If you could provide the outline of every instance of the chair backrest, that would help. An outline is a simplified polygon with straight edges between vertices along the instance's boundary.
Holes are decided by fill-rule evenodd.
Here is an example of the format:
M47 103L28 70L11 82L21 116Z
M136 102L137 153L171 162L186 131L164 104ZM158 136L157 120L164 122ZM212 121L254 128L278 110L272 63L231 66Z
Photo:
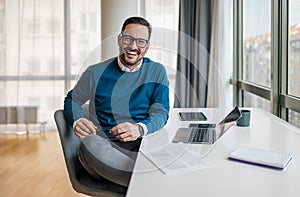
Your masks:
M57 110L54 115L60 138L66 164L69 176L69 178L73 188L78 192L81 193L94 196L125 196L126 194L127 188L123 186L114 183L110 181L105 181L99 182L94 180L90 177L88 173L83 167L80 162L78 158L78 147L81 140L74 134L73 129L70 124L68 124L66 120L64 115L63 110ZM88 107L84 105L83 110L85 114L88 113Z
M77 152L80 140L74 133L72 128L70 124L67 124L67 123L64 116L63 110L57 110L54 115L55 120L57 125L60 137L62 148L64 153L65 161L67 168L70 180L72 184L77 184L76 177L79 177L85 170L82 166L78 159L77 154Z

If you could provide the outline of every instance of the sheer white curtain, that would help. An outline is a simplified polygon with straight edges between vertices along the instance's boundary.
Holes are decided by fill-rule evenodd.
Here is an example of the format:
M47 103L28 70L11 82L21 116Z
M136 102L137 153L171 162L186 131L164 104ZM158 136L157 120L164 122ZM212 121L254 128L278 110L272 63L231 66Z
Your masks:
M211 49L211 57L209 70L208 85L207 103L207 107L231 107L233 104L233 89L231 84L230 86L230 78L233 72L233 5L231 0L212 0L212 26Z
M143 4L144 8L144 13L147 20L151 23L153 30L153 34L151 38L150 44L150 48L146 56L152 59L161 63L165 66L170 84L170 106L173 106L174 100L174 96L175 82L175 78L177 66L177 59L178 37L178 32L179 4L179 0L144 0Z
M53 80L57 76L64 74L63 57L64 53L63 48L63 1L57 0L2 0L0 3L0 24L1 28L0 37L1 40L0 45L0 90L3 94L0 98L0 105L3 107L16 107L21 110L25 107L37 107L37 114L25 114L25 116L37 116L37 122L42 122L47 121L50 126L53 115L51 110L58 106L58 97L63 96L63 81ZM10 125L6 125L5 130L24 130L23 125L16 125L17 127ZM20 117L21 112L16 111L16 123L23 123L24 117ZM30 125L29 130L39 130L39 124ZM8 109L8 114L6 118L8 124L14 117L10 114Z
M53 130L56 128L53 117L54 111L62 108L65 95L67 88L74 83L84 60L89 53L100 44L100 1L94 0L0 0L0 92L2 93L0 99L0 106L5 107L15 106L19 108L31 106L37 107L37 122L42 122L47 121L46 130ZM0 131L17 130L24 130L23 125L5 125L5 129L0 124ZM29 131L40 130L40 124L30 125ZM65 45L65 38L70 38L69 46ZM70 60L68 64L65 64L66 57ZM67 9L70 16L65 16ZM67 27L70 31L65 31Z

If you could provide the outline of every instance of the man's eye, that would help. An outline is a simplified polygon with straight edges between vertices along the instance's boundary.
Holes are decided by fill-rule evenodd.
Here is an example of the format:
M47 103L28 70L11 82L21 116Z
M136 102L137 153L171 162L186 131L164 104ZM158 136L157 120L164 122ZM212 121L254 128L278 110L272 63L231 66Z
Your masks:
M146 44L146 41L144 40L137 40L138 44L142 45Z
M128 37L126 37L125 40L127 42L132 42L134 40L132 38Z

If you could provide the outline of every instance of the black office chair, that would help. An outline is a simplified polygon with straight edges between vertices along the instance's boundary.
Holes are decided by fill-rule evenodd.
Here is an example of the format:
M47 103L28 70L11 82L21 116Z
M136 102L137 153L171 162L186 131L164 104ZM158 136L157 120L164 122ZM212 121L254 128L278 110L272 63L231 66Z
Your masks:
M79 161L77 155L78 147L80 140L74 133L71 126L66 122L64 115L63 110L57 110L54 115L60 138L64 156L69 176L70 181L75 191L84 194L94 196L125 196L126 194L127 188L123 186L114 183L107 180L108 181L99 182L94 180L83 167Z

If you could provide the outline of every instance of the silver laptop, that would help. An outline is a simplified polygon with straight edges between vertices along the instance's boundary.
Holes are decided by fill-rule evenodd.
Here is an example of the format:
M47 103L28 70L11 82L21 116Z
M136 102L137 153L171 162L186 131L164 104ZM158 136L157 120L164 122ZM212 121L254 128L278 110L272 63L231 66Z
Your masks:
M241 116L240 110L236 106L225 118L216 125L217 124L208 124L204 123L198 124L191 124L190 123L189 128L179 128L176 133L175 138L174 136L173 142L193 143L204 144L212 144L218 140Z

